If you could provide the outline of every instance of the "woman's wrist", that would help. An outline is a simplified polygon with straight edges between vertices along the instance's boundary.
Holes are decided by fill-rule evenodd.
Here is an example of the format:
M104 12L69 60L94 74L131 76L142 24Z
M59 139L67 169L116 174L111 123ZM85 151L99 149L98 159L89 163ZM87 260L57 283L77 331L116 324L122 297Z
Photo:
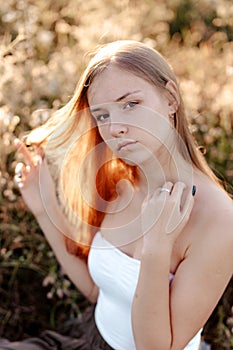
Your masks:
M171 253L171 252L173 248L173 240L169 239L165 233L164 236L159 236L154 232L149 232L144 235L142 251L143 254L150 254L150 253L154 254L158 254L163 253L161 254Z
M171 253L167 251L163 252L156 252L149 251L151 252L144 252L141 256L141 262L146 262L150 263L159 262L160 265L164 263L167 264L168 261L170 265L171 257Z

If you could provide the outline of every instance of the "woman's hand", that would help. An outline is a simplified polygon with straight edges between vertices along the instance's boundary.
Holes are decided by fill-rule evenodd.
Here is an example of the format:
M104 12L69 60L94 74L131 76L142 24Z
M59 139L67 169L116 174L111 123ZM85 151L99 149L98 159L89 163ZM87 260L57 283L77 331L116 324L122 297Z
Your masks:
M50 174L46 160L44 157L44 153L41 148L36 149L32 154L28 149L21 141L17 139L15 143L19 153L23 156L23 162L17 163L15 170L15 183L17 184L20 191L25 202L34 215L37 217L46 212L47 214L50 209L51 205L56 202L56 195L54 183Z
M142 207L141 218L142 230L144 237L143 253L151 252L155 246L160 242L165 242L172 247L175 241L187 223L194 203L192 190L187 192L185 183L178 182L173 185L171 182L166 182L163 187L158 189L148 198L144 202Z

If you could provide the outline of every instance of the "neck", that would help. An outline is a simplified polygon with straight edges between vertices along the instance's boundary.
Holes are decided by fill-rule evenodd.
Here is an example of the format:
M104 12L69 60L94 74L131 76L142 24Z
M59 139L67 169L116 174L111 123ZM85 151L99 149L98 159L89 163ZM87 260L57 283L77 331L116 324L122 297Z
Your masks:
M194 169L192 163L185 160L180 153L176 150L172 151L172 155L169 151L165 150L162 155L158 158L154 157L151 158L139 167L139 179L138 186L139 190L145 195L149 195L153 193L158 187L163 187L165 182L172 182L173 184L179 181L184 182L189 189L193 186Z

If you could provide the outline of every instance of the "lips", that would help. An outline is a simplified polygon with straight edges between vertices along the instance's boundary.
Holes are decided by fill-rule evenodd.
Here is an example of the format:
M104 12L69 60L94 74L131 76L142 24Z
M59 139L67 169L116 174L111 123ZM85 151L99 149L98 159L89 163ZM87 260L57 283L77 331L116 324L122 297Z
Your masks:
M138 141L132 140L125 140L123 141L122 141L118 143L118 148L117 146L118 151L122 150L122 149L126 148L131 145L136 143Z

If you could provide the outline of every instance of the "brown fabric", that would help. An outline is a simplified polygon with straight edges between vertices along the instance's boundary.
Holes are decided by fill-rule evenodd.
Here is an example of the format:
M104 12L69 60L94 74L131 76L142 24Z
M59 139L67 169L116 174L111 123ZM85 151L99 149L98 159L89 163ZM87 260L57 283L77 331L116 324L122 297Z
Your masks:
M6 340L0 340L0 349L3 350L113 350L103 339L99 333L97 328L95 324L93 312L94 312L94 306L89 306L85 311L79 318L74 321L71 321L67 323L62 334L52 331L44 331L39 338L31 338L18 342L9 342Z

